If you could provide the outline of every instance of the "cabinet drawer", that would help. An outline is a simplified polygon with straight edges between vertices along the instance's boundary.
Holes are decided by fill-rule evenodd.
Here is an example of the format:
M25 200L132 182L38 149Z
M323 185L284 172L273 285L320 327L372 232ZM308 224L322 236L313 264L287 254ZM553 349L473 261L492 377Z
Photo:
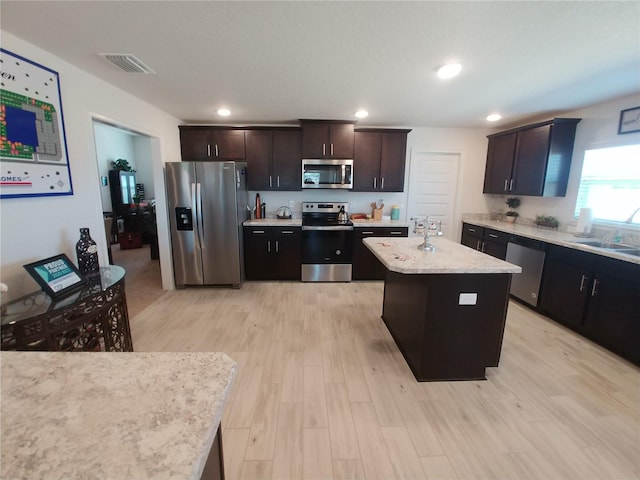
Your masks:
M482 237L485 229L482 227L465 223L463 223L463 232L468 234Z
M485 229L484 234L484 238L487 240L498 243L506 244L508 240L509 236L507 233L491 229Z

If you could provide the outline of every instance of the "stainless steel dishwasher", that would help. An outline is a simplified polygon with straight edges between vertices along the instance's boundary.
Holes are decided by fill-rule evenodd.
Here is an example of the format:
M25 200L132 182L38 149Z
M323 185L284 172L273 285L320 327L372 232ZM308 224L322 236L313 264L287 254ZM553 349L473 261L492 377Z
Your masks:
M505 261L522 267L522 273L513 275L511 283L510 294L523 301L533 306L537 306L545 257L545 243L534 240L513 236L509 238Z

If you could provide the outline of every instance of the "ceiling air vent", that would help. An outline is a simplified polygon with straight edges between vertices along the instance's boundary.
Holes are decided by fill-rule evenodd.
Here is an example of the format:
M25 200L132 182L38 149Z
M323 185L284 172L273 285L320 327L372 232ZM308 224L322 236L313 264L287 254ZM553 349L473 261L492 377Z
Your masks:
M155 72L132 54L98 54L124 72L133 73L155 74Z

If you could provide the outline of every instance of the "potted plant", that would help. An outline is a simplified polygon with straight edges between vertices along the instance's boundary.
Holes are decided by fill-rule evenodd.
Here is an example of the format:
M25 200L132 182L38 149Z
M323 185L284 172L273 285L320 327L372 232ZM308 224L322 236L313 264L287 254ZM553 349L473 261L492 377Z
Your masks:
M516 219L519 215L515 210L520 206L521 202L520 198L516 197L509 197L505 202L509 209L505 214L507 222L514 223Z
M112 161L113 170L117 170L129 172L134 172L137 170L134 170L126 159L118 159L114 161Z
M537 215L535 219L535 223L537 226L554 229L557 229L559 225L559 222L557 218L553 216L541 215Z

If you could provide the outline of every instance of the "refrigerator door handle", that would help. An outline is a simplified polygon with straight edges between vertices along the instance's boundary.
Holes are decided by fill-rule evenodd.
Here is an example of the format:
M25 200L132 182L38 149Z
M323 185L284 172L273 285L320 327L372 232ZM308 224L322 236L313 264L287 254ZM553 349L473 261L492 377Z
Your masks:
M197 211L198 233L200 247L203 251L206 247L203 234L204 230L203 219L202 200L201 189L201 183L198 182L196 185L196 192L198 209Z
M196 183L191 183L191 205L193 214L195 217L194 228L198 241L198 247L201 247L200 237L199 230L199 218L198 207L196 199Z

